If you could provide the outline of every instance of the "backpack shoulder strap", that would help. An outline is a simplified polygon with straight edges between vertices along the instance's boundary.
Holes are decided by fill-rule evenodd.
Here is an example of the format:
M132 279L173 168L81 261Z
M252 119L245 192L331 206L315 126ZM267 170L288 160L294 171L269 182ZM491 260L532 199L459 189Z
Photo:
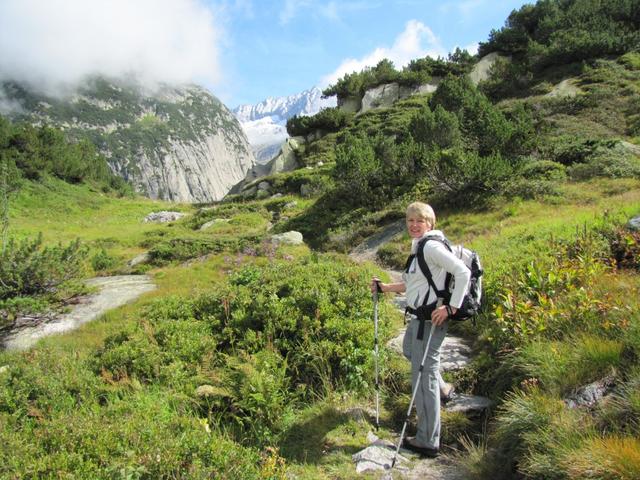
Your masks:
M451 280L451 274L447 271L444 288L442 291L436 287L430 270L423 254L423 249L427 241L436 241L442 243L450 251L452 251L450 244L446 239L442 239L438 237L425 237L418 243L416 251L416 257L420 268L423 274L427 279L431 288L435 291L438 297L445 299L445 303L448 303L449 297L448 287Z

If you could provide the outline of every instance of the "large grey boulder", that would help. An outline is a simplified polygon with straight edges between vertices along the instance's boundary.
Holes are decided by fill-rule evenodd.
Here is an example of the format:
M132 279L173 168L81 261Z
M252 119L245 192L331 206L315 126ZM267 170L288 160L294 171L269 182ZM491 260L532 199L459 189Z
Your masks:
M304 141L301 137L290 137L282 145L279 154L274 159L269 162L269 175L274 175L278 173L286 172L294 170L298 167L296 152Z
M129 267L135 267L135 266L147 263L151 258L150 254L147 252L145 252L138 255L129 261L128 264Z
M563 80L553 87L551 91L545 95L546 97L559 98L569 98L574 97L581 93L581 89L577 85L577 80L572 78L568 78Z
M303 244L303 237L302 233L295 231L290 231L285 233L271 236L271 241L274 243L279 244L298 245Z
M159 212L152 212L145 217L144 220L145 223L166 223L175 221L185 216L185 214L180 212L170 211L161 211Z
M385 446L372 445L352 455L352 459L356 466L356 472L360 474L369 471L382 471L390 469L395 453L393 449ZM399 470L408 470L405 466L399 464L404 463L408 463L408 459L398 454L395 467Z
M640 231L640 215L631 219L628 223L628 228L631 230Z

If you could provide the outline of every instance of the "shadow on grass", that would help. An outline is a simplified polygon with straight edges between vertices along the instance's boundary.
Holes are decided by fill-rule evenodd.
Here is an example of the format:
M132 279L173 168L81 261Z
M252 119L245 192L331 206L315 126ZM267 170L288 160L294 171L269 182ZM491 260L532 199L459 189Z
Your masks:
M353 420L351 416L332 407L325 407L319 412L292 425L284 434L280 443L280 454L289 461L300 463L309 463L316 464L321 463L329 451L333 452L340 451L347 455L351 455L364 448L351 445L341 445L337 441L327 439L328 434L337 428L348 423Z

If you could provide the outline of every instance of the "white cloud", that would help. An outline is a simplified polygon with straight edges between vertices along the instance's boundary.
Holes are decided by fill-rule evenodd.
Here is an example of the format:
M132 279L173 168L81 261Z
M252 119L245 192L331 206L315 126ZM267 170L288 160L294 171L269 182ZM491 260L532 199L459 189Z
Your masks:
M281 25L285 25L301 13L302 9L310 10L311 15L317 17L323 17L334 22L341 22L343 12L350 12L359 11L378 7L379 5L370 1L338 1L332 0L328 2L319 2L315 0L285 0L285 4L279 16L279 21Z
M478 53L479 46L479 42L475 42L475 43L470 44L465 47L462 48L462 49L467 51L469 54L474 55Z
M98 74L117 77L134 75L141 81L150 85L162 82L177 84L194 81L215 84L220 80L219 54L220 30L215 26L213 12L199 0L2 0L0 4L0 79L10 79L27 82L49 93L54 93L65 87L72 87L87 75Z
M379 47L370 53L359 59L345 59L335 71L323 77L320 82L320 86L325 87L336 82L346 74L362 70L366 67L373 67L381 60L385 58L391 60L396 68L400 68L408 64L411 60L424 57L428 55L435 58L439 56L446 56L446 51L442 46L439 40L429 28L421 22L411 19L406 25L405 30L397 36L392 47Z
M291 20L297 16L300 9L312 6L314 1L310 0L286 0L283 8L280 14L279 19L281 25L287 24Z

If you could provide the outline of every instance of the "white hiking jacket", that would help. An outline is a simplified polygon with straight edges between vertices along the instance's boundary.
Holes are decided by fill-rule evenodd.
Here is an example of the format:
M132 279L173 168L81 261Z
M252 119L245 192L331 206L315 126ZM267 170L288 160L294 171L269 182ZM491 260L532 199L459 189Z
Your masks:
M458 309L461 305L470 280L471 273L462 260L447 250L443 243L436 241L431 242L426 241L423 250L423 254L432 275L434 283L439 290L444 289L446 273L450 272L454 278L454 288L449 305ZM431 304L437 300L436 293L431 289L428 281L420 269L416 258L414 258L408 269L402 276L406 289L407 307L417 308L423 304L425 293L429 295L426 304ZM426 237L435 237L444 239L443 233L439 230L431 230L421 238L412 240L411 254L415 253L419 241Z

